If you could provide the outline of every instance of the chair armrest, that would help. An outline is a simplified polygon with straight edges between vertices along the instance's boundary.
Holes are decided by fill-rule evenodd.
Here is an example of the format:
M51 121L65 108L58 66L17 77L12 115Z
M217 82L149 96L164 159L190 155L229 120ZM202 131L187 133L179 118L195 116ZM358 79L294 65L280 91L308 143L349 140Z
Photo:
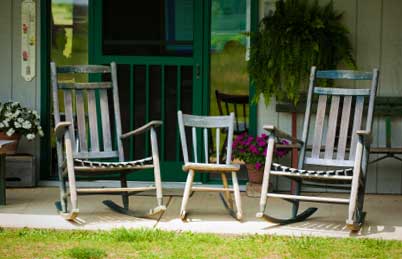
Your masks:
M285 132L284 132L272 125L265 125L263 128L267 131L273 134L274 136L291 140L299 143L303 145L305 143L301 140L293 137L291 135Z
M370 131L366 130L357 130L356 133L359 137L363 139L363 143L366 144L364 145L371 144L372 140L372 135Z
M69 129L68 128L73 124L70 122L59 122L55 127L55 134L57 139L61 139L64 135L65 131Z
M120 138L123 139L124 139L131 136L140 134L152 128L158 127L162 125L164 123L161 121L152 121L134 130L121 135Z

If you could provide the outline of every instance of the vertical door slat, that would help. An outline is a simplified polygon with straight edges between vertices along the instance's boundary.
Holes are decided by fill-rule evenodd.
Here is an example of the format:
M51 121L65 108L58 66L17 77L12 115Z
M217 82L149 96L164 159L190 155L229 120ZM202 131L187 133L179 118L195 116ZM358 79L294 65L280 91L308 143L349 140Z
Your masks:
M339 105L340 97L338 96L332 96L330 111L326 140L325 145L325 153L324 158L327 159L333 159L333 155L334 147L336 132L338 116Z
M179 64L177 67L177 77L176 94L176 108L177 110L181 110L181 79L180 81L181 75L181 67ZM176 154L177 162L179 159L180 141L180 140L177 133L176 142Z
M352 136L351 141L350 151L349 158L350 160L354 160L355 156L356 145L357 143L358 137L356 133L356 131L361 129L362 118L364 105L364 96L357 96L356 99L355 112L354 114L353 127L351 135Z
M109 106L108 102L107 89L100 89L99 92L100 100L101 118L102 124L102 128L104 151L111 151L112 149L112 143L111 130L109 114Z
M163 65L161 65L161 119L164 123L165 119L165 108L166 104L165 97L165 66ZM165 124L162 124L161 127L161 135L160 137L161 141L161 146L160 157L163 162L165 159Z
M87 138L86 130L85 107L85 99L83 90L76 90L76 102L77 122L78 127L79 141L80 151L88 151Z
M339 138L337 152L337 159L342 161L345 157L346 145L347 141L349 124L350 118L351 105L352 101L352 97L350 96L345 96L344 98L343 105L341 123L339 135Z
M65 117L65 121L71 122L72 124L70 128L69 127L69 131L72 141L72 147L75 152L76 149L75 144L76 146L75 139L75 123L73 113L73 97L72 99L73 94L72 90L64 90L64 101Z
M327 95L320 95L319 97L317 110L315 126L313 144L312 154L312 158L319 158L321 147L322 138L324 121L325 117L326 104L327 100Z
M91 145L91 151L99 151L99 142L98 131L97 116L98 116L96 107L96 103L95 90L87 90L88 106L88 111L89 127L88 134L90 135Z
M147 64L145 67L146 71L145 78L145 119L146 124L150 119L149 113L150 109L150 100L149 102L150 96L150 84L149 79L150 81L149 74L150 66ZM145 135L145 152L146 156L149 156L149 150L150 138L149 140L150 135L148 133L146 134Z

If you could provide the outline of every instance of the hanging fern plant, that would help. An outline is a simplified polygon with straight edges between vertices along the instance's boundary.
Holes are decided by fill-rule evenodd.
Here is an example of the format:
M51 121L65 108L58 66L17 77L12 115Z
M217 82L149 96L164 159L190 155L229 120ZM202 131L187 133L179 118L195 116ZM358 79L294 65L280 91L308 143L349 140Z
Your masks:
M256 102L261 94L263 94L267 105L272 95L279 100L287 99L297 104L302 87L308 79L310 67L314 65L321 69L336 69L340 64L352 69L356 67L352 52L352 47L348 37L349 33L347 29L341 22L343 14L334 10L332 0L326 6L319 6L318 1L300 0L278 0L276 4L275 12L263 18L258 32L251 35L252 39L252 44L248 66L248 70L256 88Z

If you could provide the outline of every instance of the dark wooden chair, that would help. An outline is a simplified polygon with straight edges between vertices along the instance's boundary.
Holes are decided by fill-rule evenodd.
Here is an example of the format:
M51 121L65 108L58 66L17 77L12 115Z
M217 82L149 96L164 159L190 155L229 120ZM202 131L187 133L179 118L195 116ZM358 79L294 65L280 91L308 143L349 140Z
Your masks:
M117 212L135 216L147 216L162 212L166 209L162 202L162 191L157 140L155 128L161 125L162 121L152 121L145 125L128 133L122 134L121 126L116 64L112 63L108 66L93 65L77 66L58 66L52 61L51 66L51 78L53 93L53 106L55 125L56 144L58 161L58 173L60 184L60 201L56 202L56 206L61 214L68 220L74 220L77 216L79 211L77 201L77 194L113 194L122 195L122 207L109 200L102 202ZM152 155L143 159L132 161L124 161L123 140L145 132L150 132ZM129 196L147 190L156 190L157 206L145 214L137 214L129 209ZM76 181L78 176L99 177L106 175L116 175L120 182L120 188L77 188ZM144 169L153 169L155 185L135 188L127 187L127 174ZM57 80L60 74L85 75L104 75L108 73L111 77L111 81L103 82L65 82ZM65 113L65 120L61 121L60 111ZM63 105L60 105L59 97L63 97Z
M244 132L248 132L248 122L249 100L249 95L234 95L225 93L215 90L215 92L219 113L221 115L228 115L233 111L235 116L234 135L240 134Z
M259 210L256 217L263 217L269 221L281 224L291 223L304 220L313 214L318 208L309 208L298 215L299 201L345 204L349 206L348 215L346 222L347 226L353 231L359 230L364 221L365 215L363 207L368 160L371 139L374 107L374 103L377 91L379 71L375 69L371 72L349 71L334 70L330 71L318 71L312 66L308 91L302 139L297 141L301 146L298 168L290 168L273 162L273 154L276 137L294 139L274 126L263 126L269 132L268 147ZM268 197L285 199L293 204L292 216L287 219L278 219L264 213ZM317 80L367 80L371 82L371 89L353 89L321 87L317 86ZM290 194L268 192L269 179L271 175L290 178L296 182L295 192ZM343 189L348 190L351 195L347 198L312 196L300 195L302 185L321 188L325 187L329 190ZM312 99L318 95L318 105L313 132L309 134L310 126ZM308 154L306 148L311 135L312 149ZM305 169L306 164L314 169ZM339 121L341 127L336 127ZM369 104L364 106L365 100Z
M200 116L183 114L181 111L178 111L178 122L182 149L184 162L183 170L188 173L187 179L183 196L180 214L181 219L185 220L187 216L186 208L192 191L207 191L224 193L224 196L220 195L224 205L231 215L238 220L242 220L242 212L240 192L237 176L240 166L231 163L232 144L234 121L234 112L227 116ZM196 172L201 173L216 173L221 175L223 187L194 187L193 184L194 177ZM220 147L220 132L223 128L227 134L226 153L220 153L219 148L216 148L216 163L210 163L209 154L209 139L210 131L215 130L216 147ZM229 189L228 181L226 176L227 172L231 174L233 187ZM197 131L203 135L202 142L197 146ZM187 139L192 139L192 155L188 153L191 149L187 146ZM192 138L186 138L186 128L191 128ZM234 194L236 209L234 209L231 192ZM225 162L221 163L220 157L225 157Z

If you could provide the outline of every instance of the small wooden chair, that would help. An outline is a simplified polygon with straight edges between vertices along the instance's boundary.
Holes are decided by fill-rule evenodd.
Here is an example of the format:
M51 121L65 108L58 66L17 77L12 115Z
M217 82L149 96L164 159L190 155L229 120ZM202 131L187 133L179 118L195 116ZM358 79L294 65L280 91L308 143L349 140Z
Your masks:
M192 191L204 191L223 192L224 196L220 193L221 198L225 207L229 210L230 215L239 220L242 220L242 213L240 191L236 172L240 169L240 165L231 164L232 142L233 137L234 117L234 112L227 116L200 116L183 114L178 110L178 122L182 149L184 162L183 170L188 173L181 207L180 216L182 220L186 219L187 213L186 209L189 198ZM227 142L226 155L222 153L222 157L225 156L225 164L221 164L220 153L219 147L216 150L216 163L210 163L208 146L209 142L209 132L216 129L216 147L220 146L220 129L226 129L228 142ZM192 187L193 183L195 172L206 173L219 173L222 179L223 187ZM192 127L192 142L193 158L191 162L190 160L187 143L187 139L185 127ZM197 146L197 129L201 129L203 134L203 145ZM226 173L231 173L233 188L229 188ZM236 208L234 211L232 193L233 191Z
M345 204L349 206L348 215L346 222L348 227L353 231L359 230L364 221L365 215L363 208L368 159L372 130L374 103L377 90L379 73L376 68L371 72L330 70L324 71L318 71L312 66L308 93L302 139L297 140L273 126L263 126L269 133L268 145L260 203L260 209L256 217L263 217L269 221L281 224L286 224L304 220L313 214L318 208L309 208L298 215L299 201ZM272 162L273 154L276 137L292 139L301 144L298 168L291 168ZM280 219L264 214L267 197L285 199L293 204L292 216L287 219ZM353 89L321 87L317 86L317 80L367 80L371 82L371 88L365 89ZM289 178L296 182L295 193L287 194L269 192L268 187L270 175ZM302 185L310 187L326 188L330 190L342 189L350 191L350 196L346 198L311 196L300 195ZM318 96L318 105L313 135L309 135L310 128L311 108L313 96ZM311 154L306 155L306 147L310 136L313 136ZM314 169L305 170L305 165L313 166ZM369 105L364 106L365 98ZM340 127L336 126L340 121Z
M102 202L114 211L134 216L147 216L160 213L166 209L162 202L162 191L157 140L155 128L161 125L162 121L152 121L145 125L128 133L122 134L120 117L119 96L117 79L116 64L112 63L108 66L92 65L70 66L58 66L52 61L51 66L51 78L53 93L53 106L58 163L58 173L60 184L60 201L56 202L56 206L61 214L68 220L74 220L77 216L79 211L77 201L77 194L113 194L122 195L122 207L109 200ZM143 159L132 161L125 161L122 140L150 131L150 136L152 155ZM129 196L147 190L156 190L157 206L146 214L137 214L129 209ZM76 184L77 176L103 176L107 174L119 177L121 188L77 188ZM127 187L127 174L144 169L153 169L155 186L138 187L134 188ZM59 74L73 74L101 75L110 74L112 81L83 83L79 82L63 82L58 80ZM61 121L60 111L65 113L65 121ZM64 106L60 107L59 97L63 98Z

